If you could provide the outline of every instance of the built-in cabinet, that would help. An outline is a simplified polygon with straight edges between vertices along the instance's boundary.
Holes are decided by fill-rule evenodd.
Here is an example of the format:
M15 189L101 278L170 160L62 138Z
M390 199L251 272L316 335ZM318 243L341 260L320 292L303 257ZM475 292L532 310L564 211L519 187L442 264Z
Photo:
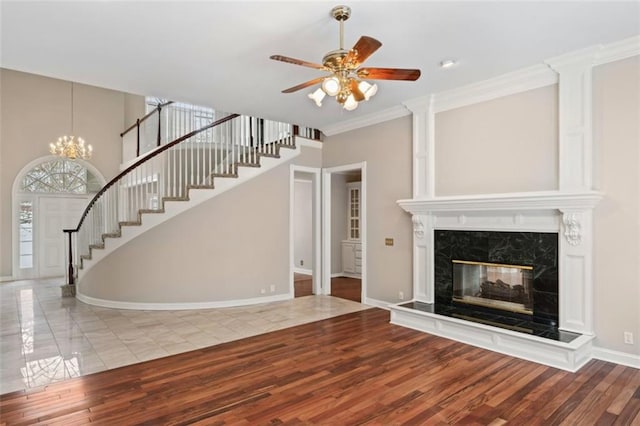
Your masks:
M361 182L353 182L347 184L347 239L342 241L342 261L343 271L345 274L360 277L362 268L362 249L360 239L361 221L360 214L361 208L360 204L361 196Z
M348 274L360 276L361 272L362 258L362 254L361 243L358 241L342 240L342 255L343 273Z

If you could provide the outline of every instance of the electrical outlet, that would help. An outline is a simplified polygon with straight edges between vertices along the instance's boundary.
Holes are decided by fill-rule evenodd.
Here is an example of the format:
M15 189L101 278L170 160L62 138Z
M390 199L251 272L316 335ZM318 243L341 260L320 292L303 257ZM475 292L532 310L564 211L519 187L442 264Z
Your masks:
M304 261L302 260L300 260L300 266L303 266L304 265Z
M403 291L399 291L398 296L398 297L400 300L404 300L404 295Z
M624 343L627 344L632 345L634 344L633 333L631 332L626 331L623 333L624 339Z
M260 293L262 294L266 294L266 290L267 289L263 288L261 290L260 288Z
M271 293L275 292L276 288L276 286L272 284L271 286L270 284L270 292L273 292Z

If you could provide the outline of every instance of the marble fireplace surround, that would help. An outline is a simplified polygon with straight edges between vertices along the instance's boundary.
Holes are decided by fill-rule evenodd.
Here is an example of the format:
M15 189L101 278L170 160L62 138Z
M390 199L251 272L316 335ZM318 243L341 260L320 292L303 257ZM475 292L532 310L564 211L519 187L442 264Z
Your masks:
M540 192L420 198L397 201L402 208L413 215L414 235L414 301L430 304L435 303L434 274L434 230L449 230L558 233L558 246L559 293L558 308L559 330L577 333L579 337L568 343L551 340L514 331L426 312L420 312L397 305L391 306L391 322L537 362L575 372L591 358L591 348L593 337L592 230L592 211L603 195L596 191L574 192L545 191Z

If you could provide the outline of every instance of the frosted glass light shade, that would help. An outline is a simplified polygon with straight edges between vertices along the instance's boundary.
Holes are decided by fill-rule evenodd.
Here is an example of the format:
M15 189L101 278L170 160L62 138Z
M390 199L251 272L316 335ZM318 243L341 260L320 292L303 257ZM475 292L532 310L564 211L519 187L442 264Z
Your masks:
M354 94L350 94L347 98L343 106L343 108L349 111L355 110L357 108L358 104L353 95Z
M365 81L361 81L358 86L359 90L364 94L365 100L369 101L368 100L377 93L378 86L375 84L371 85L371 84Z
M318 107L322 107L322 101L326 95L326 93L321 89L323 88L319 88L313 92L308 94L308 97L314 101Z
M330 96L336 96L340 91L340 83L337 77L333 76L335 77L329 77L323 80L322 87L323 91Z

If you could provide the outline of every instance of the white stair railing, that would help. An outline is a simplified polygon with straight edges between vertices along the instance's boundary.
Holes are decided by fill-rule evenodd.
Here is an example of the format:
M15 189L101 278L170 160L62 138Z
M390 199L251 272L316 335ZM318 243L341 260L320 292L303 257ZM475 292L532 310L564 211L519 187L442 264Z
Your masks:
M232 114L155 149L122 172L101 189L88 205L76 229L66 229L69 245L67 283L74 284L82 259L91 259L91 249L104 247L105 238L120 236L122 226L141 224L141 214L163 212L164 201L188 200L188 189L213 189L213 179L217 177L237 177L238 166L259 166L259 156L277 157L280 147L294 147L294 128L291 124Z

